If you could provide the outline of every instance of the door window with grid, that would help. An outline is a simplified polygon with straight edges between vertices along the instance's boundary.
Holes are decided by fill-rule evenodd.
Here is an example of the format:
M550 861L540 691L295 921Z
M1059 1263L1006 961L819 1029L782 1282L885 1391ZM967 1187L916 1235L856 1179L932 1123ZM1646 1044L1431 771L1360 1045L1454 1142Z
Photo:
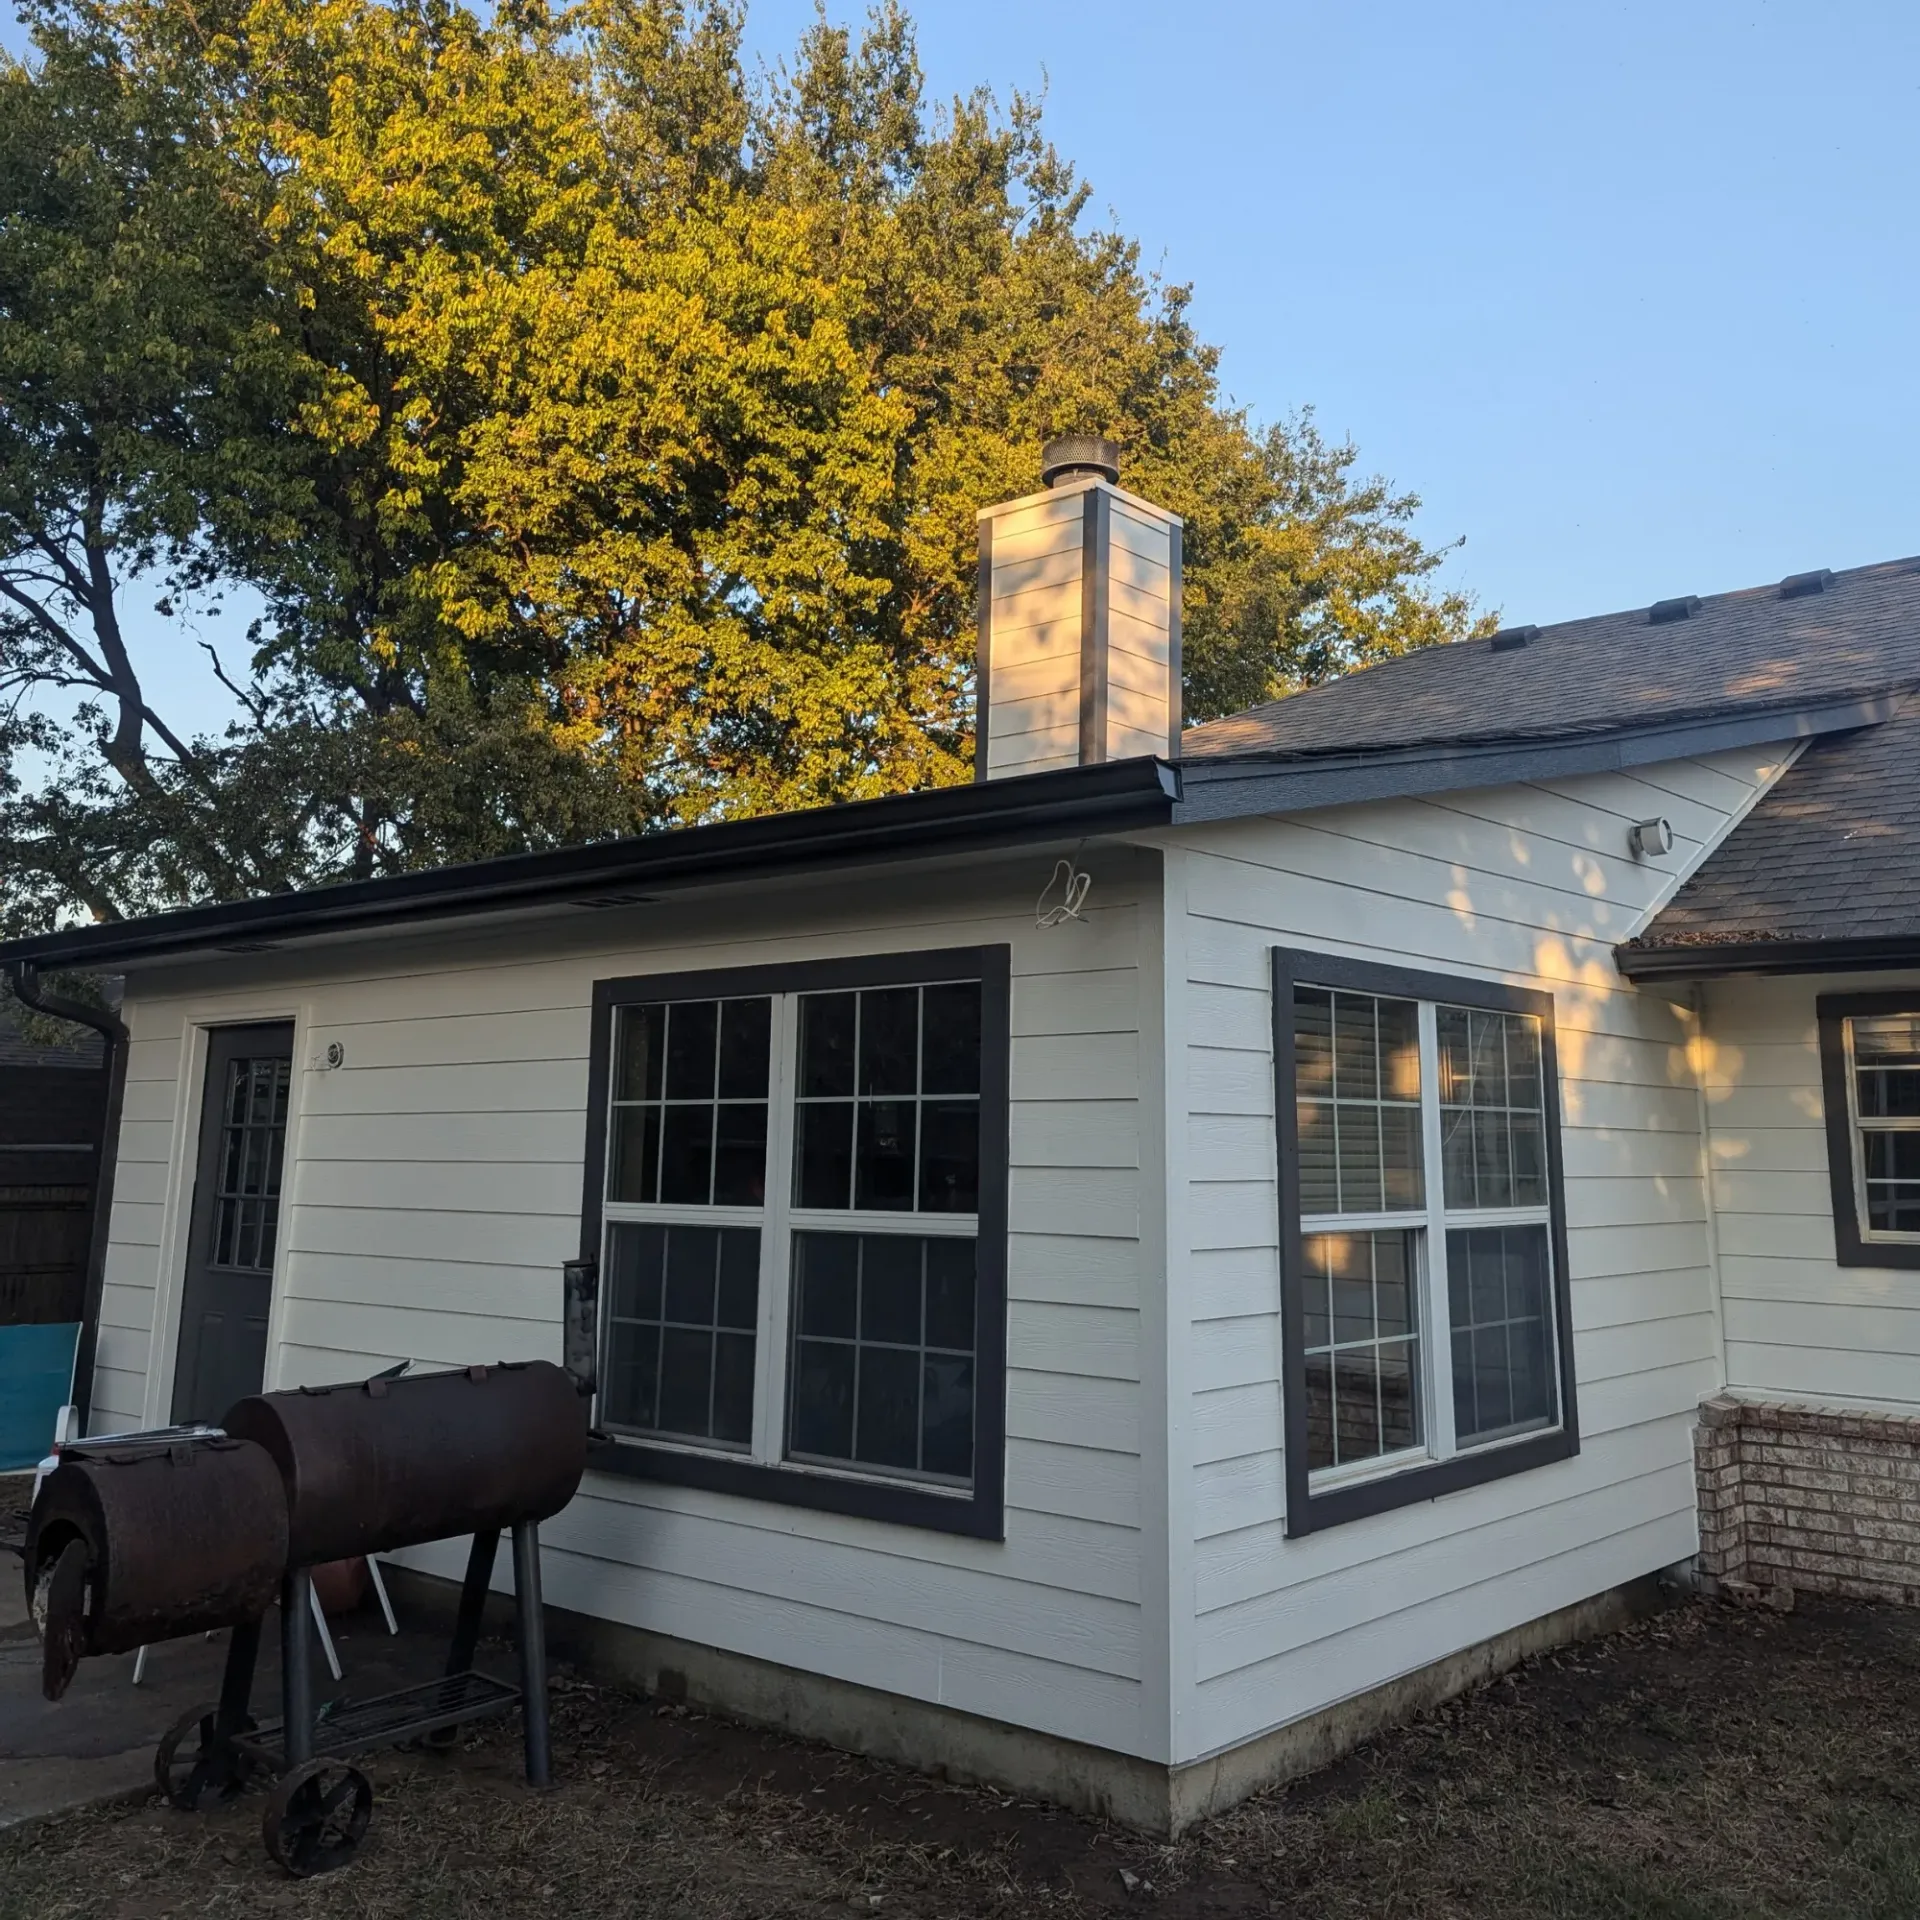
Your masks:
M1551 1006L1548 996L1293 954L1275 955L1284 1048L1275 1070L1292 1122L1282 1183L1286 1204L1288 1378L1298 1404L1289 1408L1291 1506L1404 1475L1411 1486L1438 1467L1463 1480L1503 1469L1458 1465L1535 1437L1570 1435L1562 1348L1564 1287L1550 1145L1557 1105L1549 1071ZM1398 1502L1390 1490L1343 1503L1368 1512Z
M1005 1162L1005 961L965 978L926 955L923 978L905 961L773 968L715 979L728 989L764 980L769 990L694 992L701 976L679 977L654 996L647 981L605 983L604 1154L597 1209L602 1285L598 1420L608 1433L647 1443L651 1472L717 1480L697 1462L727 1455L750 1476L732 1483L779 1498L805 1476L811 1504L827 1504L820 1482L910 1488L918 1501L997 1498Z

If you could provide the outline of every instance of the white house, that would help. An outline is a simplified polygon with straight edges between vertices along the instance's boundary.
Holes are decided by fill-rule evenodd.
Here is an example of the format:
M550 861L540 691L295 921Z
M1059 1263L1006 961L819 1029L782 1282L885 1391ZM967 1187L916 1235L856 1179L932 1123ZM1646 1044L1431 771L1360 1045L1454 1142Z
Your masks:
M96 965L125 975L124 1120L93 1318L92 1429L217 1413L240 1390L563 1351L565 1262L597 1262L597 1453L581 1496L546 1532L546 1595L596 1657L722 1709L1171 1830L1539 1647L1625 1617L1661 1572L1696 1560L1718 1579L1899 1590L1916 1548L1871 1519L1915 1473L1920 1384L1920 981L1919 776L1900 700L1920 679L1920 562L1873 568L1441 648L1182 734L1178 522L1118 486L1100 447L1078 449L1047 490L981 516L981 779L973 786L42 935L0 948L12 969ZM457 1573L453 1547L412 1556L427 1572Z

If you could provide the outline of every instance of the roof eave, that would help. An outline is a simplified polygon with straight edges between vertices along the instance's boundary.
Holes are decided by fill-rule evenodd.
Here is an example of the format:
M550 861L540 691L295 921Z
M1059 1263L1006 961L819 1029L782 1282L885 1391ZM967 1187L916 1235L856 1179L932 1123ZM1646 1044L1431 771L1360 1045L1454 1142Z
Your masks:
M1627 943L1616 947L1613 954L1620 973L1636 983L1752 975L1782 975L1886 970L1920 966L1920 931L1886 936L1856 936L1821 939L1728 939L1689 944L1642 946Z
M65 929L0 943L0 965L103 967L210 952L275 947L312 937L410 926L561 901L589 904L612 888L675 889L789 871L867 864L1076 835L1169 825L1182 786L1177 768L1150 757L645 835L622 840L188 909L127 921Z
M1342 755L1293 755L1251 752L1229 756L1202 756L1181 761L1185 789L1175 812L1180 823L1284 812L1624 769L1748 746L1787 742L1883 722L1892 716L1905 694L1899 691L1827 702L1772 707L1593 734L1529 736L1451 746L1365 751Z

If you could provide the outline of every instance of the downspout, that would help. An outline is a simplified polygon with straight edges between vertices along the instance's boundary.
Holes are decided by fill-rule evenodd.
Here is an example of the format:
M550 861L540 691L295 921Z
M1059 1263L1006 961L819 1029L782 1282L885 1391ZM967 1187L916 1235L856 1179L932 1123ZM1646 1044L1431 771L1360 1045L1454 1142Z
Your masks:
M1708 1056L1706 983L1697 981L1692 984L1689 997L1693 1017L1696 1118L1699 1142L1699 1165L1705 1216L1705 1236L1710 1285L1711 1325L1717 1376L1715 1394L1726 1393L1729 1383L1714 1172L1712 1113L1706 1087Z
M99 1321L104 1286L130 1034L126 1025L115 1013L43 989L37 966L18 961L7 963L7 975L15 996L31 1010L94 1029L103 1036L107 1081L107 1094L98 1150L82 1320L75 1360L73 1394L77 1433L85 1434L90 1417Z

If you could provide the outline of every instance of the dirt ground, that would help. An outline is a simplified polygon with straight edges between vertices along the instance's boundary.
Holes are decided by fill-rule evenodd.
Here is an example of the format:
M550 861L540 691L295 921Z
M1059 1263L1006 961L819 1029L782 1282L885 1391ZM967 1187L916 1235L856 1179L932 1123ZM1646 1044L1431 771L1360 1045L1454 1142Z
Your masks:
M375 1828L357 1862L324 1880L288 1882L260 1851L257 1795L207 1817L151 1806L80 1814L0 1838L0 1916L14 1920L162 1920L163 1916L447 1917L565 1915L587 1920L751 1920L858 1913L945 1920L950 1916L1111 1915L1539 1920L1909 1920L1920 1913L1920 1614L1804 1601L1791 1615L1693 1604L1604 1642L1545 1658L1314 1777L1268 1793L1172 1846L991 1792L964 1789L559 1676L555 1731L560 1786L536 1800L519 1785L516 1726L479 1733L451 1758L377 1756Z

